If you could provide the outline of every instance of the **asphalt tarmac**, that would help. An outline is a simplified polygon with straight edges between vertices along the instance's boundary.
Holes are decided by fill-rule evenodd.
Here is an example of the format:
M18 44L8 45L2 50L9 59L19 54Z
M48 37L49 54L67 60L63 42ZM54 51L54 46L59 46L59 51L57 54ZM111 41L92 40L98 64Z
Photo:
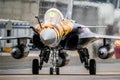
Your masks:
M89 72L85 69L83 64L80 63L78 55L77 56L76 52L71 52L69 53L70 57L70 62L67 66L60 68L60 75L49 75L49 67L51 66L50 62L47 64L45 63L42 70L39 71L39 75L32 75L32 69L31 71L32 64L32 60L35 58L39 58L38 55L39 55L39 51L32 51L29 56L23 59L18 60L14 59L7 53L0 53L0 80L75 80L73 79L78 80L120 80L120 60L112 59L104 60L96 59L97 65L97 75L89 75Z

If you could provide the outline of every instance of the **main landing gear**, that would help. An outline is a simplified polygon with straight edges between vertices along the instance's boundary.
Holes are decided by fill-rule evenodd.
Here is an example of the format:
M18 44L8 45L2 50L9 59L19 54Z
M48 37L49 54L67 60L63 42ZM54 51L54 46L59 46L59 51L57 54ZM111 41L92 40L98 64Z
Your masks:
M95 59L90 59L89 61L89 56L88 49L86 48L81 48L83 49L79 49L78 52L80 59L81 63L84 63L84 67L88 70L89 70L89 74L91 75L95 75L96 73L96 63Z
M32 73L35 74L39 74L39 68L41 70L44 62L48 63L50 53L50 49L49 48L46 48L42 49L39 56L40 58L40 63L38 59L34 59L32 63Z
M56 74L57 75L61 74L60 73L60 70L58 65L59 55L59 54L62 52L57 49L52 49L46 48L42 50L41 51L39 56L40 58L40 63L38 59L34 59L32 65L32 73L35 74L39 74L39 68L41 71L44 62L48 63L49 58L50 54L51 51L51 56L52 60L51 58L52 64L52 68L51 66L49 71L50 75ZM90 59L89 61L89 56L88 49L86 48L81 48L83 49L79 49L78 51L81 63L84 63L84 67L88 70L89 70L89 74L91 75L95 75L96 73L96 61L94 59Z
M40 58L40 64L38 59L34 59L32 65L32 73L35 74L39 74L39 68L41 70L44 62L48 63L49 58L50 54L50 49L46 49L48 48L41 50L41 52L39 56ZM61 74L60 73L59 67L57 67L58 57L59 52L55 49L53 49L51 50L52 54L51 53L52 59L51 58L52 62L52 68L51 66L49 71L50 75L53 75L55 73L57 75Z

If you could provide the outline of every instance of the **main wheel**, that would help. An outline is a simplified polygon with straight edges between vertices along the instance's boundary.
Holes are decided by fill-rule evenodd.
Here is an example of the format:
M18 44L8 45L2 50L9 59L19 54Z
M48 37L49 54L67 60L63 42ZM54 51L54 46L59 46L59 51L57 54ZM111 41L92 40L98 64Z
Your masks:
M35 74L39 74L39 63L38 59L34 59L32 65L32 73Z
M96 75L96 61L93 59L90 60L89 71L90 75Z
M50 75L53 75L53 69L54 68L50 67Z

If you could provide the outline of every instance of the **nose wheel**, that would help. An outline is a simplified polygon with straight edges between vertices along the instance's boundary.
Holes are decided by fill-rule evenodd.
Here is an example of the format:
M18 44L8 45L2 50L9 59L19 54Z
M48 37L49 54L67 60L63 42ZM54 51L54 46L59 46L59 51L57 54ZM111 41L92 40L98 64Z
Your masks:
M60 74L59 69L58 67L54 69L52 66L50 69L50 75L53 75L55 71L56 75L59 75Z

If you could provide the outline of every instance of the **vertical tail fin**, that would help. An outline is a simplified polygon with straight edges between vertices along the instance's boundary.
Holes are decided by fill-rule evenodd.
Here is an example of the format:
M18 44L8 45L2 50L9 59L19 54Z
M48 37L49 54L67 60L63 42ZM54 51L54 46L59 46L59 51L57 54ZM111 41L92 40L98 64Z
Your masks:
M70 19L72 19L72 15L73 7L73 0L68 0L68 4L66 16L65 18Z

